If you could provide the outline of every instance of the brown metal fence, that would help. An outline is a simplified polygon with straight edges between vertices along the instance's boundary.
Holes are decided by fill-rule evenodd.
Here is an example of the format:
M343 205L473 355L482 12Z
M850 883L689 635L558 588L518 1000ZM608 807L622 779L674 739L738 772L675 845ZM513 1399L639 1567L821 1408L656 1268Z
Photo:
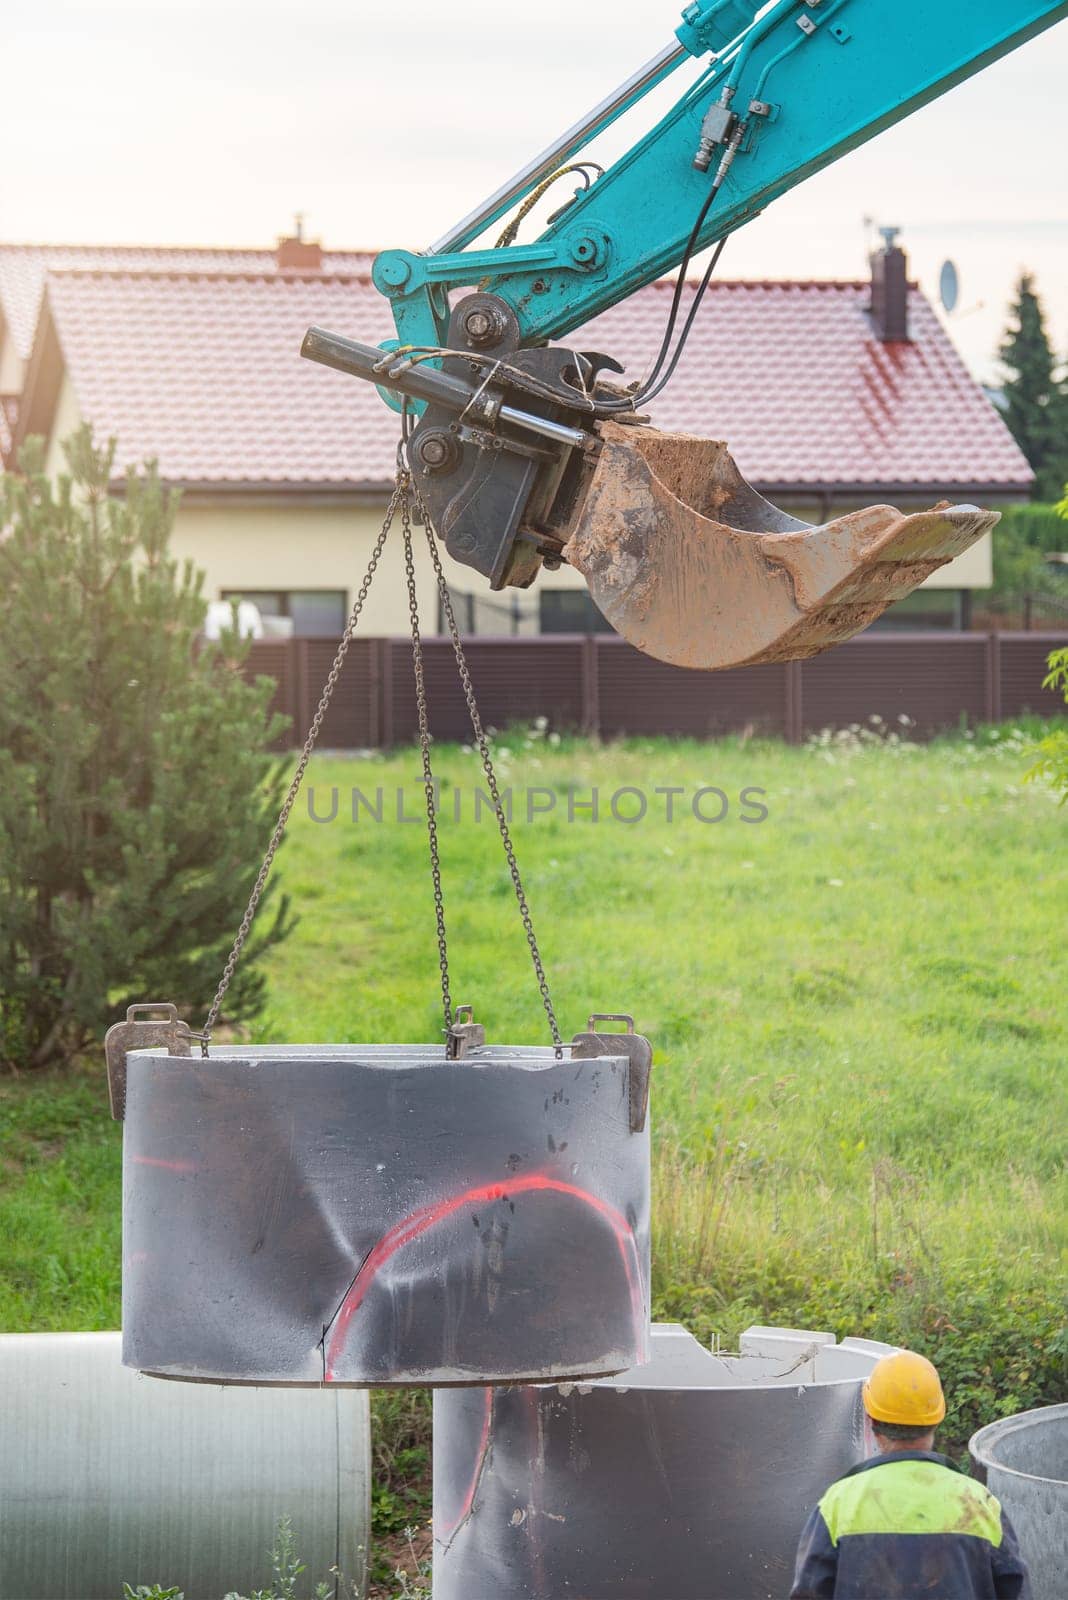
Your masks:
M1064 708L1059 696L1041 687L1049 652L1068 645L1068 633L877 633L873 631L812 660L707 673L668 666L641 654L614 636L551 635L532 638L472 638L464 643L485 724L498 728L544 716L552 728L604 735L682 735L710 737L747 728L798 742L809 732L864 722L876 714L890 723L907 716L920 736L965 722L1000 721L1028 712L1049 716ZM417 725L409 640L394 638L354 640L319 742L324 749L384 748L414 739ZM298 747L314 712L338 642L332 639L295 639L252 644L246 671L276 678L275 708L291 720L278 748ZM432 728L439 739L464 740L471 736L467 712L447 639L424 640Z

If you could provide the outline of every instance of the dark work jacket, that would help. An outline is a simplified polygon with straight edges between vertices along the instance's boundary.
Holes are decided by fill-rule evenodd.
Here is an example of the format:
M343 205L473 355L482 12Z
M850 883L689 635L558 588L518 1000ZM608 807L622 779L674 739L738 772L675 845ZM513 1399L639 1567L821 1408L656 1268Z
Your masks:
M1031 1600L1030 1580L1011 1525L995 1496L939 1453L920 1451L901 1451L875 1457L861 1464L831 1486L809 1518L801 1538L791 1600L967 1600Z

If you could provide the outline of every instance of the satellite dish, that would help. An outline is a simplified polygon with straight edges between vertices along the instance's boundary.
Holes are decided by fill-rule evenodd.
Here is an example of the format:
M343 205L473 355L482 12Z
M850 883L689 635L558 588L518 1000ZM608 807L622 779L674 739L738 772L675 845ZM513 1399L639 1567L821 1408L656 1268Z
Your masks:
M957 305L959 297L959 277L957 269L953 261L947 258L941 267L939 281L939 292L941 304L947 313L952 313Z

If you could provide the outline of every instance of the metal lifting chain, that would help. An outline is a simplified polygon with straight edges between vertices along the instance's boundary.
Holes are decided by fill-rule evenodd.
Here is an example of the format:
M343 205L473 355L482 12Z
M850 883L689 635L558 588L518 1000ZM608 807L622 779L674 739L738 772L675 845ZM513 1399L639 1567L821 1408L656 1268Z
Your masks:
M445 616L474 735L491 798L537 981L557 1057L563 1057L563 1044L517 860L473 686L429 514L425 505L415 490L415 501L420 513L435 574L441 606Z
M438 839L436 797L431 762L431 747L415 574L411 519L411 498L407 488L409 480L405 478L401 498L401 514L412 645L413 663L427 820L428 839L436 923L442 1000L446 1037L454 1021L450 988L445 918Z
M431 743L416 589L411 514L413 492L410 472L399 449L397 479L382 526L318 704L297 765L201 1034L201 1055L207 1058L212 1033L241 955L351 643L396 512L400 507L412 640L413 662L441 981L441 992L446 1034L453 1023L438 833L436 795L430 753ZM562 1040L488 745L428 511L416 492L414 499L422 518L441 605L446 620L474 735L494 810L556 1055L563 1056Z
M406 468L399 465L397 481L390 499L384 520L305 740L299 762L279 815L201 1034L201 1056L207 1058L212 1033L224 999L229 988L283 835L351 643L398 506L406 503L408 494L408 476Z

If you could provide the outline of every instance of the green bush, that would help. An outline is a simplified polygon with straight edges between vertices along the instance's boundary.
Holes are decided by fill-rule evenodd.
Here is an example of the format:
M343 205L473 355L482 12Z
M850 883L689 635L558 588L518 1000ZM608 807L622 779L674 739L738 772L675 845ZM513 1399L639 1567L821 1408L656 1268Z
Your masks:
M1068 733L1060 726L1044 736L1037 746L1039 759L1026 775L1031 781L1042 777L1059 793L1062 805L1068 800ZM1044 687L1061 691L1068 706L1068 648L1051 652L1048 661L1049 671L1044 681Z
M1056 504L1034 502L1011 505L1004 509L994 537L995 545L1008 533L1020 539L1026 545L1043 552L1060 552L1068 550L1068 513Z
M246 901L280 800L283 771L265 752L279 725L267 710L274 689L268 679L250 685L240 672L244 651L233 636L214 647L200 641L204 614L199 575L167 553L176 502L162 487L155 469L128 475L122 497L111 493L114 449L96 449L84 428L65 447L70 470L54 484L45 474L39 440L23 449L19 472L0 477L0 843L0 1066L37 1068L75 1055L132 1001L170 999L194 1017L208 1006ZM229 998L230 1020L254 1016L264 998L257 960L289 930L284 901L247 949Z
M984 597L984 605L995 611L1010 606L1017 606L1024 595L1060 597L1068 601L1068 575L1046 560L1046 552L1068 549L1068 523L1053 507L1041 505L1009 506L993 533L993 584L989 595Z

